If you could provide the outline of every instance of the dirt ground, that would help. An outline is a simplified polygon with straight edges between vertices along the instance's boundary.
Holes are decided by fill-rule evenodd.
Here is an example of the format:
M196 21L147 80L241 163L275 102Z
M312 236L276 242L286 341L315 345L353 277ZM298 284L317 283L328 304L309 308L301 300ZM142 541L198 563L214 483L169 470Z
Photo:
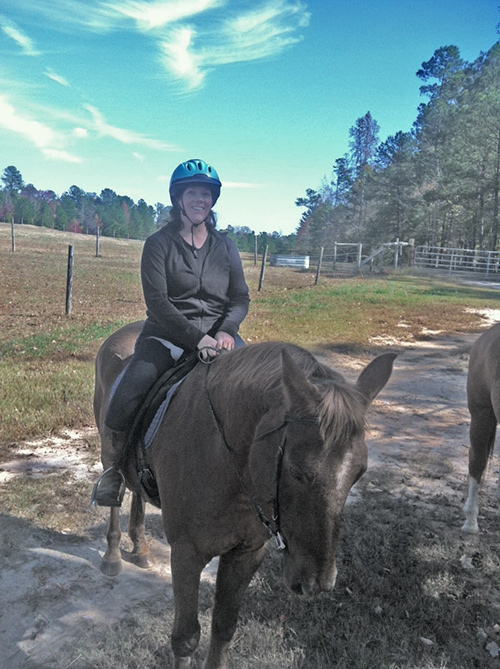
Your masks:
M49 531L8 515L0 515L0 666L6 669L25 667L51 668L56 666L57 651L67 640L76 639L81 631L101 622L110 623L133 605L170 588L169 551L166 541L162 538L159 511L149 507L148 530L157 566L144 572L128 562L129 538L124 536L124 567L119 577L107 578L98 569L105 546L106 510L89 511L92 538L84 541L70 528L61 532ZM404 494L410 487L414 497L425 505L426 495L442 494L456 509L456 533L460 531L462 506L466 495L469 415L466 406L465 388L469 349L478 333L444 338L437 333L428 333L427 340L402 345L396 340L388 343L400 351L391 380L374 403L369 415L370 427L368 438L370 468L397 469L402 477L392 477L400 488L390 494ZM7 486L16 476L37 477L68 470L76 481L88 481L89 491L101 468L88 458L87 440L96 436L91 432L70 432L60 438L16 445L17 460L0 463L0 483ZM350 356L333 353L325 360L354 381L357 372L370 360L368 356ZM489 470L485 486L496 486L498 463L496 458ZM500 311L485 313L485 327L500 319ZM205 578L213 578L216 562L207 567ZM121 517L126 530L128 496ZM357 498L355 488L350 501Z

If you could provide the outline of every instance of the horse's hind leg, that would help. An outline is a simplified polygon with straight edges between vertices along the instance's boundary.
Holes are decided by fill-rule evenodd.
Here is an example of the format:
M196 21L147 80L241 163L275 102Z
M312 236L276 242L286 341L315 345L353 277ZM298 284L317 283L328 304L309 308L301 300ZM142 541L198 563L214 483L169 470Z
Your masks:
M146 569L152 567L155 563L154 559L151 554L150 549L145 536L145 502L141 501L135 492L132 497L129 526L129 535L133 543L133 550L131 556L132 562L138 567Z
M107 549L105 554L102 559L100 568L103 573L108 576L115 576L120 573L122 567L121 562L121 555L119 546L121 535L119 520L119 507L110 507L110 516L107 534Z
M479 512L479 485L493 448L496 431L497 420L491 407L484 407L471 409L469 464L469 488L467 500L464 506L465 522L461 530L465 532L477 533L479 530L477 521Z

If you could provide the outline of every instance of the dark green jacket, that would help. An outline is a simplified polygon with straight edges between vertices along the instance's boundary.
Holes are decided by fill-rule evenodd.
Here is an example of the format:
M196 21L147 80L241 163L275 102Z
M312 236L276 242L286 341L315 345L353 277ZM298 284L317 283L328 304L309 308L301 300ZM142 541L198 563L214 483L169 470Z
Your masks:
M250 299L238 250L232 240L215 230L209 228L209 249L201 267L194 257L193 253L177 232L172 232L167 225L146 239L143 250L141 264L141 279L148 316L141 336L155 336L165 339L186 350L194 350L201 339L207 333L213 336L219 330L235 336L248 311Z

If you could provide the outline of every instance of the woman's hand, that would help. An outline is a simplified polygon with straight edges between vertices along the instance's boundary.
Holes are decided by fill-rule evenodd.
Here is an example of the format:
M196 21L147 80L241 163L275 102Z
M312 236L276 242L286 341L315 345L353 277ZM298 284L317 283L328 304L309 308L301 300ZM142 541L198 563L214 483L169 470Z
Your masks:
M220 347L218 341L214 338L208 335L204 335L200 341L198 342L197 347L203 360L207 360L210 358L214 357L219 353Z
M210 358L214 357L222 350L234 350L235 341L233 337L227 333L220 331L216 333L214 338L209 335L205 335L200 341L197 346L200 351L201 358L206 361Z
M217 344L220 349L233 350L235 345L235 341L233 337L227 333L222 331L218 331L215 335L215 337Z

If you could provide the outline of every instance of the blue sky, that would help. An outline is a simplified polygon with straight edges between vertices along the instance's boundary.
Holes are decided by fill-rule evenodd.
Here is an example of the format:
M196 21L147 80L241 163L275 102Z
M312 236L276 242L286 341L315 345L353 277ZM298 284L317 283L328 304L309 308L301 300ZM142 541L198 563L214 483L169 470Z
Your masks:
M457 45L464 60L472 60L495 44L500 16L497 0L1 0L0 5L0 172L10 164L18 167L26 183L61 194L73 184L98 195L104 187L149 203L167 203L170 172L183 160L197 156L216 167L224 186L217 207L219 227L246 226L255 231L294 233L302 212L294 201L330 175L334 161L349 150L349 128L369 110L379 125L381 141L399 131L411 130L421 98L416 71L440 46Z

